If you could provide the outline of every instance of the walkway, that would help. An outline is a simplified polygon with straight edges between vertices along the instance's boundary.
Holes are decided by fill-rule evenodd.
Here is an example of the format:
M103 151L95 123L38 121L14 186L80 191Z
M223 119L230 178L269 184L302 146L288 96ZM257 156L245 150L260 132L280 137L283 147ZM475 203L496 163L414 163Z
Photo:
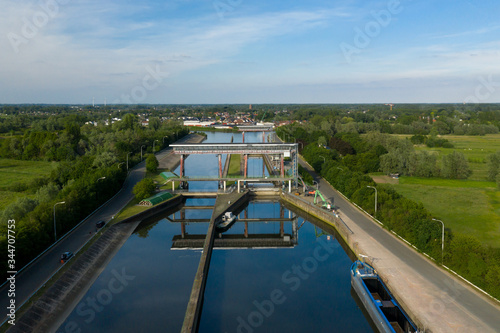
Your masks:
M197 332L203 301L205 287L209 269L211 256L213 248L215 233L215 224L226 211L234 211L242 204L246 202L248 193L234 193L222 194L217 197L206 237L204 241L203 249L200 261L193 285L181 333L193 333Z

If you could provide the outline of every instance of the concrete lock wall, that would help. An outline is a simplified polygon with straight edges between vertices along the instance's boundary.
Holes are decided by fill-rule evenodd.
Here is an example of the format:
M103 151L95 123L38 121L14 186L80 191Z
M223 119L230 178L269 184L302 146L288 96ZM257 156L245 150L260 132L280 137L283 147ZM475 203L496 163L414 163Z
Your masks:
M311 215L316 217L335 228L344 240L354 252L354 254L357 249L352 245L356 245L350 243L350 236L352 232L343 222L343 221L332 213L303 200L297 196L289 194L285 192L281 192L280 197L283 200L289 203Z

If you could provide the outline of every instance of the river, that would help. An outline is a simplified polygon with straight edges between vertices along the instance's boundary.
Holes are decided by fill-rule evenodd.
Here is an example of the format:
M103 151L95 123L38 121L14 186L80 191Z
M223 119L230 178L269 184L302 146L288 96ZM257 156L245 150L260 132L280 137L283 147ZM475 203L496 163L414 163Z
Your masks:
M238 215L239 219L262 219L258 222L237 222L225 233L241 240L246 248L235 247L214 250L207 282L199 332L372 332L371 326L351 295L349 268L352 262L332 231L321 230L328 228L295 210L284 206L277 200L259 200L249 203ZM57 332L176 332L180 331L201 252L201 248L189 249L177 249L174 237L182 235L180 219L189 219L185 231L187 235L205 235L211 211L207 206L214 205L215 199L188 199L183 209L140 226L111 260ZM218 162L214 155L190 155L186 161L186 176L217 175ZM235 142L241 142L241 134L214 132L207 132L207 142L230 142L232 135ZM262 175L262 159L252 158L249 162L249 174ZM193 182L190 186L191 191L198 189L217 189L217 182ZM246 133L245 142L262 142L262 133ZM248 239L264 239L265 242L248 243ZM278 239L277 243L267 244L268 239ZM284 235L291 241L280 243Z

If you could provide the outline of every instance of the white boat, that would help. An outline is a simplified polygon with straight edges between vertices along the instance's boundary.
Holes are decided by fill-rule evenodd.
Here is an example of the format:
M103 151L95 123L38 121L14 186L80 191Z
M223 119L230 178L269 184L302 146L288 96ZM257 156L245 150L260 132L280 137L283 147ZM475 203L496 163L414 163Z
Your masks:
M217 228L222 229L227 227L233 223L236 219L236 216L231 212L225 212L223 216L222 217L221 221L217 226Z

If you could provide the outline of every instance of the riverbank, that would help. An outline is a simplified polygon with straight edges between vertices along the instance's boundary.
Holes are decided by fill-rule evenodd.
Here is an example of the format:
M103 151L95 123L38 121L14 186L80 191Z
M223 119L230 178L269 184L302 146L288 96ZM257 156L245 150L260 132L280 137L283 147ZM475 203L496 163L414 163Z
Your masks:
M341 206L337 220L334 215L312 205L307 208L302 199L288 194L282 195L283 199L317 217L335 227L350 248L358 258L362 255L367 257L367 261L372 264L395 297L415 323L426 332L496 332L500 307L491 300L487 299L455 276L437 267L434 262L420 254L402 241L370 219L344 198L322 179L318 178L323 193L329 198L335 198L335 206ZM338 228L339 220L344 222ZM466 309L463 304L468 304Z
M71 265L62 275L40 298L34 302L7 332L19 333L26 332L55 332L77 305L88 290L107 265L139 225L143 221L176 208L183 202L182 195L171 199L148 210L131 217L112 226L84 252L79 257L70 260L75 260ZM63 332L72 332L75 328L63 327Z

